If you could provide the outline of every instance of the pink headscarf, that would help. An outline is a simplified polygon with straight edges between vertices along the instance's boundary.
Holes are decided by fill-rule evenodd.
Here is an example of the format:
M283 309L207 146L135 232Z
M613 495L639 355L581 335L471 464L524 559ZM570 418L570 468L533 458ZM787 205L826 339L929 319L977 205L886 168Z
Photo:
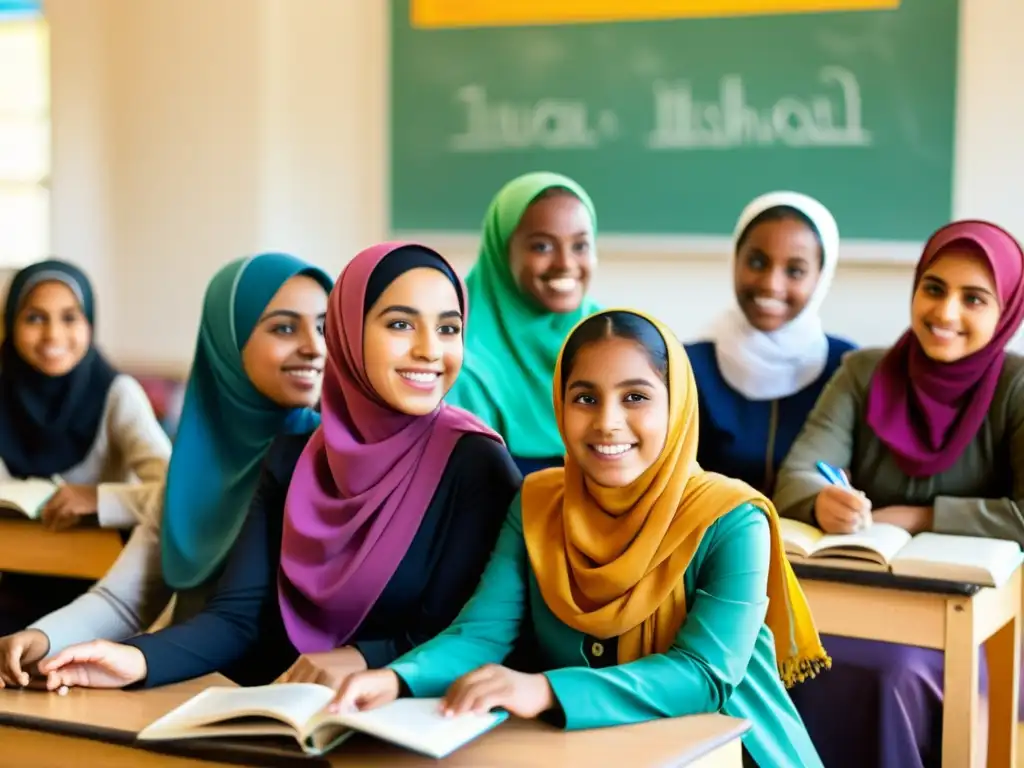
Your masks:
M899 468L911 477L927 477L946 471L959 459L966 447L974 438L987 414L1003 367L1005 348L1024 320L1024 250L1010 234L996 225L984 221L966 220L951 223L938 230L927 242L916 270L914 285L915 291L926 269L946 250L953 246L964 245L983 256L992 270L1002 311L993 338L985 347L962 359L947 364L928 358L913 332L908 330L881 361L873 377L867 399L866 422L891 451Z
M312 436L296 465L286 498L279 580L279 601L285 628L295 647L302 653L331 650L344 644L355 633L405 556L434 494L457 441L466 433L480 433L500 442L501 438L468 412L443 404L426 416L412 416L390 409L374 391L365 372L363 351L364 305L368 283L376 267L394 252L410 245L439 259L465 305L465 288L451 267L434 251L409 243L383 243L360 252L344 270L330 295L325 333L328 352L321 405L322 425ZM412 261L410 268L423 266L422 260Z

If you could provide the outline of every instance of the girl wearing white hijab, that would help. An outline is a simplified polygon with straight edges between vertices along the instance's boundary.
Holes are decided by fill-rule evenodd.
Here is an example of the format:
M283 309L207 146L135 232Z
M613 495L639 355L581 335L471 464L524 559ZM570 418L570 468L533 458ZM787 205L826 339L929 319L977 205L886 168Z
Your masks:
M843 354L855 347L848 341L826 335L818 315L833 280L838 257L839 229L830 212L818 201L797 192L777 191L757 197L741 213L734 232L733 265L735 304L714 323L708 340L686 345L700 394L700 440L698 460L703 468L742 480L770 496L778 469L827 381L838 367Z

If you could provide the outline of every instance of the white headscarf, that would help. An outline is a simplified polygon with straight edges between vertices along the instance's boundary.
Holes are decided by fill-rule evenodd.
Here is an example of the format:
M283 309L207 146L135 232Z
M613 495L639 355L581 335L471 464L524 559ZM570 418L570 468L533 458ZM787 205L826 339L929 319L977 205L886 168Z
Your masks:
M734 231L731 267L735 269L739 241L752 220L769 209L784 206L799 210L814 224L822 247L822 269L814 291L799 315L776 331L762 332L753 327L739 306L738 298L734 296L735 305L722 315L712 326L710 337L714 343L718 365L726 382L745 397L755 401L774 400L792 395L814 382L823 372L827 363L829 345L819 317L820 308L833 280L838 257L839 239L838 227L831 213L817 200L796 192L776 191L758 197L742 211Z

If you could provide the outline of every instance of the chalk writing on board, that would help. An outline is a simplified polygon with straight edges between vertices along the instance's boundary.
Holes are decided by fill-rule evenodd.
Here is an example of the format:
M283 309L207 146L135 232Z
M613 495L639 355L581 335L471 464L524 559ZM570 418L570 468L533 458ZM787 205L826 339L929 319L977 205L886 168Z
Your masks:
M486 88L479 85L467 85L457 91L455 97L465 110L465 132L451 137L450 146L454 152L475 152L535 148L562 150L578 149L583 150L596 149L603 139L613 139L619 134L618 117L611 110L591 110L583 100L556 98L544 98L529 104L489 100Z
M861 88L854 73L842 67L830 66L820 69L818 80L830 90L802 98L798 95L784 94L767 107L749 104L743 78L737 74L726 75L719 79L718 101L699 101L694 95L692 84L685 82L671 84L660 82L654 84L654 127L648 136L647 147L658 150L727 149L743 146L785 145L795 147L864 147L872 145L872 135L862 124ZM838 104L841 121L836 118Z

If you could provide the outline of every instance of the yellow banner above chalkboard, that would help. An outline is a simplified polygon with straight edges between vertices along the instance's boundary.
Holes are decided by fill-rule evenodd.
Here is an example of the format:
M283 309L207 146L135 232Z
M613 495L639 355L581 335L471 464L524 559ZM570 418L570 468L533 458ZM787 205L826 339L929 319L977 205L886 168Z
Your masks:
M848 11L887 10L900 8L900 0L411 0L411 23L413 27L426 28L532 25L640 21L694 17L717 17Z

